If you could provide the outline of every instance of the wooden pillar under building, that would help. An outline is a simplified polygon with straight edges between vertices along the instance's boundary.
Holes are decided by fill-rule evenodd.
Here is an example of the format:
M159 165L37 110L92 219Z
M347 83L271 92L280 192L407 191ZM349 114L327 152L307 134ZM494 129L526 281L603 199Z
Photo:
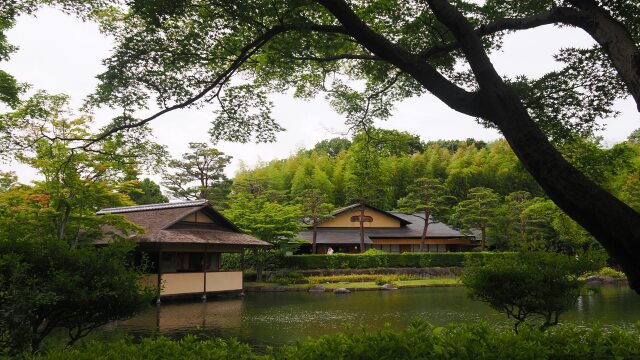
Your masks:
M202 300L206 301L207 297L206 277L207 273L207 243L205 242L204 248L203 263L202 261L203 267L203 289Z
M161 302L161 291L162 263L162 243L159 243L158 252L157 273L157 297L156 304L160 304Z
M242 276L241 284L242 292L241 290L241 295L244 295L244 249L241 245L240 258L240 268Z

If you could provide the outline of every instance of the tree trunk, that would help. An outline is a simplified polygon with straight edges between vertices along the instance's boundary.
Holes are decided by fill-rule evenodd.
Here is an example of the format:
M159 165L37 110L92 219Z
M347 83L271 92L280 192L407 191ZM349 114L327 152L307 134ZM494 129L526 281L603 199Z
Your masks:
M430 211L426 208L424 211L424 216L425 216L424 220L424 224L422 233L419 247L419 251L422 252L424 251L426 235L428 230L429 222Z
M360 231L360 253L362 253L365 251L364 248L364 218L365 208L364 204L360 204L360 217L359 221Z
M596 184L567 162L551 144L533 121L512 91L503 89L493 89L486 93L486 108L491 114L486 118L498 126L521 162L537 181L554 203L594 236L620 265L628 276L630 287L640 293L640 215L632 209Z
M312 254L316 254L317 252L317 224L314 220L313 228L312 247Z
M256 271L256 282L262 282L262 278L263 266L262 261L258 255L258 249L254 248L254 255Z
M256 261L256 281L258 282L262 282L263 278L263 265L261 261L257 260Z

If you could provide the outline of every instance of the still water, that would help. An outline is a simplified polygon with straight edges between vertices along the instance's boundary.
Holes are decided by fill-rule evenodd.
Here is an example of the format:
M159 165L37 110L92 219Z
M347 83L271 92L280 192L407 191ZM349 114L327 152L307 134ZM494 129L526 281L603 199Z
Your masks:
M444 325L449 323L482 320L495 324L508 326L504 316L494 311L482 303L468 300L462 287L438 287L431 288L406 289L394 291L363 291L340 296L329 293L287 292L279 293L249 293L245 298L216 299L205 302L166 302L127 321L116 323L113 327L135 336L157 333L178 337L185 334L195 332L212 336L233 337L258 346L288 343L308 337L316 337L342 330L346 322L355 325L364 324L370 329L380 328L387 322L392 328L403 329L414 319L420 319L436 325ZM597 323L604 325L615 325L632 328L640 318L640 296L622 286L603 287L580 296L574 309L562 315L560 321L585 325Z

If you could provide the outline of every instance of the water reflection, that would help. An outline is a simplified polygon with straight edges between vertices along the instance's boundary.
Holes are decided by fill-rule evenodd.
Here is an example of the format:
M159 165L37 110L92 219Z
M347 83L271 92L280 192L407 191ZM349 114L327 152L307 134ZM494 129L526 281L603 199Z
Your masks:
M329 293L288 292L284 293L250 293L246 297L199 302L166 302L127 321L119 323L117 327L133 334L145 335L156 332L172 336L179 336L196 331L214 336L233 337L258 345L289 343L309 336L316 337L343 329L344 323L363 324L372 329L380 328L386 323L397 329L405 328L413 319L420 319L436 325L443 325L454 322L483 320L493 324L509 326L504 316L494 311L484 304L467 299L462 288L452 287L448 288L424 288L385 292L381 291L369 291L357 292L344 296L339 296ZM604 287L584 294L578 300L576 307L561 317L561 321L581 324L600 323L604 325L616 325L630 327L640 319L640 297L625 287Z

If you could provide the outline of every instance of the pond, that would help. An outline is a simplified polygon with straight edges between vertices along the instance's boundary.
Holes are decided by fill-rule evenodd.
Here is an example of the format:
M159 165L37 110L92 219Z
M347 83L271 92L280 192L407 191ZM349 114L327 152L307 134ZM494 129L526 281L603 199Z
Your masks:
M179 337L188 333L196 332L211 336L234 337L259 347L293 342L310 336L316 337L342 330L346 322L355 325L364 324L370 329L380 328L387 322L392 328L405 329L413 319L420 319L436 325L445 325L449 323L482 320L495 324L507 326L506 318L482 303L469 300L461 287L434 287L388 291L364 291L343 295L328 293L287 292L275 293L249 293L243 298L216 299L205 302L166 302L145 312L130 320L113 324L112 329L120 329L134 336L147 335L158 332L170 336ZM587 325L597 323L604 325L615 325L632 328L640 318L640 296L622 286L609 286L590 291L580 296L574 309L561 316L561 321Z

